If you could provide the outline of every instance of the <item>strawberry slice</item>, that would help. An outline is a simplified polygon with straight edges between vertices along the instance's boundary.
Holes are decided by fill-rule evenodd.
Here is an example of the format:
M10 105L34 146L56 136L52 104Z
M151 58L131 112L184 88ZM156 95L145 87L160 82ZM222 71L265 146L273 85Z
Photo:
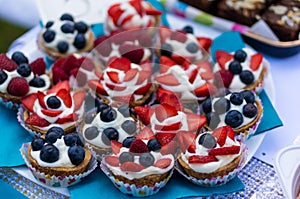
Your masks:
M89 80L88 83L89 87L93 90L94 90L98 93L102 95L108 96L108 95L102 84L97 80Z
M152 72L143 70L139 72L139 76L137 82L138 85L143 83L145 81L150 79Z
M189 82L193 84L198 74L199 75L198 71L199 72L197 69L195 69L192 71L191 72L189 75Z
M126 43L124 43L119 47L119 51L121 55L129 60L134 63L139 64L143 58L144 56L144 49L140 46L135 45Z
M250 68L254 71L256 71L259 67L262 62L263 58L262 54L256 53L258 54L253 55L251 58L250 64Z
M206 117L196 114L192 113L186 113L187 120L189 131L193 131L192 132L196 131L201 128L203 127L207 120L206 121Z
M146 60L142 62L141 61L140 65L142 69L142 71L146 71L152 73L153 64L152 63L150 60Z
M40 111L42 112L42 113L50 117L55 117L59 115L64 111L61 110L57 111L44 109Z
M95 71L95 75L100 79L98 80L104 80L104 73L102 72Z
M201 79L206 80L204 81L212 80L214 77L214 73L208 71L206 72L202 72L200 73Z
M58 91L57 95L56 93L57 97L58 97L63 101L65 105L69 108L72 106L72 99L70 93L65 89L60 89L62 90Z
M172 32L172 30L165 26L161 26L159 29L159 34L161 42L161 43L165 43L166 39L169 38Z
M185 62L190 63L194 60L192 59L194 58L190 57L185 56L185 57L178 55L173 54L171 57L176 63L183 65Z
M73 95L74 105L74 111L78 110L81 106L83 103L85 99L86 92L82 91L81 92L77 92Z
M148 83L150 84L146 84L146 85L141 87L134 91L134 94L141 95L143 95L147 93L151 87L152 85L152 83Z
M120 17L123 12L124 11L120 9L120 3L116 4L115 4L111 6L108 10L108 14L111 18L112 17L114 24L118 24L119 17Z
M167 144L162 146L160 152L162 155L173 154L175 154L177 150L178 146L177 142L173 140Z
M167 125L155 124L155 128L156 130L165 131L179 130L179 129L181 126L182 125L181 122L177 122L172 124Z
M30 62L30 67L32 71L35 75L39 75L40 77L40 75L45 74L46 68L46 64L43 58L39 58L37 59L31 63Z
M214 74L215 84L219 87L223 87L228 88L230 85L234 76L230 71L223 69L221 69L221 70L217 72Z
M64 70L58 67L53 67L52 70L52 75L53 83L56 84L60 82L61 81L69 80L69 76L64 72L66 71L62 71Z
M129 152L136 153L144 153L149 152L147 145L141 140L139 139L137 139L131 143L129 150Z
M132 69L128 70L125 74L124 80L123 81L127 82L131 80L137 75L138 71L138 69Z
M56 122L56 123L61 124L63 124L76 121L78 118L77 114L69 114L68 116L61 118L59 118Z
M106 163L114 167L118 167L120 162L119 163L119 158L115 156L107 156L105 157L104 158Z
M63 81L58 83L46 92L48 94L57 93L59 90L64 89L68 91L69 93L70 91L70 86L68 81Z
M161 105L162 104L167 104L173 107L178 111L182 111L184 107L183 106L182 102L181 101L176 95L177 94L171 93L162 93L159 97L158 95L158 99Z
M119 153L121 148L122 148L122 143L119 142L115 140L111 140L111 145L112 151L114 154L118 154Z
M172 40L175 40L179 42L184 43L187 41L187 37L185 33L177 31L173 31L170 36L171 41Z
M160 59L160 73L165 73L173 66L177 65L177 63L170 59L171 58L165 56L161 56Z
M25 122L26 124L40 127L46 127L50 125L50 123L46 120L38 116L36 113L32 113L26 120Z
M118 73L113 71L109 71L105 74L107 74L112 82L116 83L120 83Z
M131 62L126 58L122 57L121 58L117 58L111 61L110 60L108 64L109 66L109 67L113 68L127 72L129 69L130 71L131 66Z
M227 52L222 50L218 50L217 52L216 50L216 60L218 64L219 64L222 69L225 69L225 64L231 60L232 58L233 60L233 55L228 53Z
M171 163L173 161L169 158L163 158L155 162L154 166L159 168L163 169L167 168Z
M148 106L138 106L134 107L134 110L137 115L138 115L139 119L140 120L141 120L144 125L149 125L150 123L150 109L152 109Z
M177 79L173 74L167 74L163 75L160 75L155 78L155 79L158 83L167 85L171 86L175 86L180 85L180 83Z
M170 117L176 116L178 114L176 109L173 107L167 104L162 104L155 107L155 109L156 118L157 118L159 122L163 122L166 119Z
M143 9L141 0L132 0L128 2L136 9L136 11L140 14L138 15L143 16Z
M175 94L173 95L175 95L180 99L181 94L179 93L173 92L168 90L162 89L164 88L159 87L157 91L157 99L160 100L164 94L171 95Z
M155 136L152 130L150 129L152 128L150 128L146 126L147 127L144 127L136 137L136 139L145 140L149 140L154 138Z
M120 25L122 26L128 22L131 21L134 16L133 15L129 15L124 18L122 20Z
M133 95L129 94L130 95L120 96L115 96L112 98L114 101L126 103L131 103L129 102L133 101L134 97L133 99Z
M224 127L220 127L216 129L212 132L212 134L216 139L217 137L217 142L221 147L225 145L227 136L227 129L225 125Z
M179 131L176 136L177 136L177 139L179 143L179 145L182 151L184 152L190 148L195 148L194 146L195 144L196 134L190 133L192 132L184 131Z
M207 61L202 62L196 64L198 70L202 70L201 69L206 71L207 72L212 72L212 66L211 62Z
M37 95L36 93L32 93L32 94L26 96L21 99L22 104L26 107L25 108L31 112L33 112L33 109L36 98L37 100Z
M227 155L238 154L240 151L240 146L230 146L228 147L216 148L212 149L209 151L209 155L215 156L222 155Z
M118 86L112 84L106 83L104 84L110 89L116 91L122 91L126 89L126 87Z
M198 155L194 155L190 157L189 158L188 162L192 164L204 164L206 163L215 162L219 160L215 157L213 156L208 155L210 156L202 156Z
M139 164L132 162L124 162L120 167L121 170L125 172L139 172L145 168L145 167Z
M198 42L199 44L204 50L208 51L212 44L212 39L204 37L197 37Z
M198 97L207 97L216 93L217 92L217 88L212 84L211 83L207 83L198 88L194 90L195 95Z
M149 7L145 8L146 15L150 15L155 16L162 15L162 12L161 11L156 9L152 7Z
M233 130L230 126L226 126L227 134L227 136L233 140L234 140L235 135Z
M44 98L45 98L45 94L42 92L38 91L37 93L37 97L40 105L41 105L42 108L47 109L47 108Z
M87 57L82 57L77 60L81 63L80 66L81 67L86 70L91 71L95 69L95 65L92 59Z
M168 133L157 132L157 134L155 136L158 141L159 141L162 146L163 146L169 143L174 140L175 136L176 136L176 132Z

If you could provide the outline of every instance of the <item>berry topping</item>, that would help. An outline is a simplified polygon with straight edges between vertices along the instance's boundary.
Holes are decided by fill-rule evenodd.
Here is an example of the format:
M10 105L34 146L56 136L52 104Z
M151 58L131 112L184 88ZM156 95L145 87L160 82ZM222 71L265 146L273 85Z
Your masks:
M141 120L144 125L148 125L150 122L150 107L146 106L137 106L135 107L134 108L134 112L138 115L140 122Z
M119 163L119 158L114 156L105 156L104 158L106 163L112 166L117 167L118 167L120 162Z
M129 137L128 137L123 140L122 146L128 148L129 148L132 142L136 140L137 139L133 136Z
M213 138L214 136L217 140L217 143L222 147L226 142L227 134L228 128L227 127L229 126L223 126L225 127L220 127L216 129L212 132ZM233 136L234 138L234 135Z
M166 43L164 43L161 47L160 52L161 56L165 56L170 57L172 56L173 48L170 44Z
M42 79L42 78L38 76L36 77L29 82L29 85L33 87L41 88L45 86L46 85L44 79Z
M57 48L60 53L66 53L67 52L69 48L69 44L68 43L64 41L60 41L57 45Z
M219 99L214 103L214 105L213 106L216 113L221 114L225 113L226 112L230 109L231 104L229 100L223 97Z
M119 159L120 163L123 164L125 162L133 162L134 160L134 155L132 153L128 152L124 152L120 154Z
M155 159L151 153L144 153L140 155L139 162L142 166L147 167L152 166L154 163Z
M40 138L36 138L31 142L32 150L35 151L41 150L44 145L45 141L44 139Z
M233 128L236 128L240 126L243 122L243 117L241 113L239 111L235 110L232 110L228 112L225 117L225 123Z
M47 29L51 27L54 23L54 21L48 21L45 26L46 29L47 27Z
M110 62L109 63L109 67L124 71L126 72L131 69L131 64L130 60L126 59L128 58L123 58L123 57L121 58L117 58Z
M199 46L195 43L194 42L187 44L186 49L186 50L191 53L195 53L199 51Z
M76 92L73 96L74 106L74 111L77 111L82 105L85 99L86 93L87 92L81 91L80 92Z
M144 127L136 137L138 139L145 140L149 140L155 137L155 136L152 130L150 129L152 128L150 128L146 126L147 127Z
M242 71L242 67L240 63L241 62L239 62L235 60L233 61L229 64L229 71L234 74L240 74Z
M201 128L203 127L206 122L206 118L203 116L197 114L191 113L186 113L187 121L188 123L188 127L189 131L197 131Z
M246 90L242 91L241 93L248 104L249 103L254 103L255 101L255 95L252 91Z
M43 38L46 43L50 43L50 42L54 41L56 34L53 30L47 30L43 33L42 37L43 35Z
M68 133L70 134L66 134L64 137L64 141L67 146L69 146L78 145L83 146L83 144L80 138L77 133Z
M101 112L105 110L106 109L110 108L110 106L108 104L100 102L98 106L97 107L97 112Z
M164 158L162 159L161 159L156 162L155 162L154 166L159 168L163 169L167 168L171 163L173 161L169 158Z
M50 125L50 123L46 120L40 117L35 113L32 114L27 118L25 122L26 124L40 127L45 127Z
M136 131L136 123L134 121L130 120L125 120L127 121L123 122L121 126L124 131L130 135L134 134Z
M163 105L157 105L159 106L155 107L155 111L156 117L159 122L163 122L166 119L170 117L175 116L178 114L176 109L174 109L176 108L166 104L161 104Z
M105 122L109 122L114 121L117 117L117 113L114 109L110 107L110 108L105 109L100 113L100 117L101 121Z
M21 64L20 64L17 69L17 71L20 75L24 77L28 77L31 73L31 69L29 64L25 63Z
M171 74L165 74L157 76L155 79L159 84L163 84L171 86L175 86L180 85L180 83L174 75L170 73Z
M128 59L132 62L137 64L140 63L143 58L144 54L144 52L143 48L138 46L126 43L125 43L121 45L120 44L119 51L123 58L124 57Z
M211 129L215 129L218 125L220 123L220 119L217 113L213 112L208 113L206 114L207 122L207 123Z
M126 162L122 164L120 168L122 171L127 172L139 172L145 168L145 167L142 166L142 165L132 162Z
M194 30L192 29L194 28L188 25L186 26L182 29L185 33L188 33L193 34Z
M161 145L159 141L157 139L153 138L154 139L149 140L147 144L148 149L151 151L157 151L161 149Z
M122 143L119 142L115 140L112 140L111 143L112 152L115 154L118 154L119 153L121 148L122 148Z
M223 69L222 69L216 73L215 74L215 82L218 87L224 87L228 88L230 85L232 81L234 75L230 71Z
M7 89L8 93L14 96L22 96L26 95L29 91L29 85L25 78L19 77L14 77L10 82Z
M225 155L238 154L240 151L240 146L230 146L228 147L216 148L212 149L209 151L209 155L217 156L218 155Z
M61 138L64 134L64 130L62 128L58 127L51 127L47 132L45 136L45 138L46 142L50 143L54 143L58 140L57 139Z
M230 98L230 102L235 105L241 105L243 102L244 98L242 94L237 92L235 92L231 94Z
M67 33L73 33L74 32L74 28L73 24L69 23L66 23L62 25L60 29L61 29L62 32Z
M180 31L175 31L171 33L170 38L171 40L175 40L179 42L184 43L186 42L187 38L186 34L185 34Z
M194 141L195 143L196 134L194 134L190 132L181 131L177 133L177 137L179 142L179 145L182 151L185 152L187 150L191 152L196 152L194 151L195 149L195 145Z
M241 72L240 75L240 79L244 84L249 85L253 83L254 81L254 76L252 72L248 70L245 70Z
M247 56L246 52L242 50L237 50L239 51L236 51L234 55L234 59L238 61L239 62L244 62L246 60Z
M256 71L259 67L262 62L263 58L264 57L260 54L256 54L251 57L251 61L249 62L251 62L250 67L253 71Z
M130 145L129 151L133 153L144 153L149 152L147 145L141 140L137 139Z
M168 154L172 154L174 155L176 153L178 146L177 142L173 140L172 141L165 145L163 145L160 151L161 154L164 155Z
M8 76L7 75L5 71L1 70L0 71L0 84L3 84L6 80Z
M74 145L75 146L71 146L68 150L68 155L72 164L77 166L81 164L83 161L85 157L85 149L84 151L83 147Z
M184 109L183 106L183 105L179 98L173 93L161 93L163 94L158 94L158 99L160 104L165 104L175 107L176 110L178 111L182 111Z
M67 13L63 14L60 18L61 21L65 21L63 20L70 21L74 21L73 16L70 14Z
M124 117L130 117L131 115L130 107L125 105L123 105L119 107L118 110Z
M203 164L207 163L219 161L215 158L217 157L211 156L206 156L194 155L190 157L188 161L189 161L190 164Z
M74 26L77 31L81 33L86 33L88 29L88 25L85 23L81 21L80 22L76 22Z
M102 137L101 137L103 142L105 143L103 144L110 145L110 141L113 140L118 140L119 136L119 135L118 131L114 128L113 127L109 127L105 129L104 129L102 133Z
M207 83L194 90L195 95L198 97L206 97L210 95L213 95L217 90L217 89L214 85L210 83Z
M6 54L0 54L0 69L4 70L11 71L15 70L18 66L17 64L6 56Z
M217 143L215 139L215 137L208 133L205 133L201 135L199 139L198 143L208 149L211 149L216 147L216 143Z
M84 35L85 34L80 33L76 35L73 45L78 49L83 49L86 45L86 39Z
M202 108L203 112L207 114L207 113L211 112L212 108L212 105L211 98L209 98L205 100L202 104Z
M175 138L176 134L177 133L157 133L155 136L156 138L162 146L167 144L169 143Z
M47 144L43 146L40 152L40 159L45 162L51 163L56 162L59 158L59 151L54 145L50 144Z
M29 64L27 63L29 63L28 59L22 52L18 51L17 51L13 53L11 59L18 65L25 63Z
M256 116L258 111L257 107L253 104L251 103L246 104L243 108L243 115L249 118L252 118Z
M56 96L52 96L48 98L46 102L48 107L52 109L58 109L61 105L61 101Z
M233 58L233 55L230 54L225 51L219 50L217 51L216 52L216 60L218 64L219 64L222 69L225 69L225 64Z

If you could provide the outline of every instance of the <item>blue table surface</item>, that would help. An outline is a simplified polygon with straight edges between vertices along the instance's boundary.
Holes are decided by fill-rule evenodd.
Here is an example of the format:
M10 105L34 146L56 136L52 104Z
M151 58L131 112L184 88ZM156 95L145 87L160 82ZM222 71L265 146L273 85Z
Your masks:
M0 198L3 199L24 199L28 198L26 197L11 186L6 182L5 182L2 180L0 180Z

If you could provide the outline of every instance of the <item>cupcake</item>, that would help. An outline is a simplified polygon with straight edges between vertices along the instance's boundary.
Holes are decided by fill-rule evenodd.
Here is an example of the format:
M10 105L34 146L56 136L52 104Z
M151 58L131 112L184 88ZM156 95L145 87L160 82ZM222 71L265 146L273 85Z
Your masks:
M83 145L77 133L73 133L65 135L63 129L59 127L51 127L43 137L37 137L29 144L25 144L21 150L22 154L27 165L37 179L41 182L49 186L60 187L65 187L77 183L90 173L97 167L97 163L91 151Z
M10 108L16 108L21 102L21 98L35 92L40 91L42 92L46 90L50 87L50 79L46 73L45 75L46 65L43 59L39 58L29 64L28 58L21 52L13 52L11 59L4 54L0 54L0 99L1 103Z
M109 62L107 68L103 72L99 74L99 79L89 80L88 84L93 92L102 99L104 99L110 103L122 104L126 104L131 106L135 106L144 104L151 96L154 90L152 83L150 81L152 73L152 66L151 62L144 62L139 65L131 62L127 59L122 57L123 58L116 58Z
M110 179L113 183L121 192L134 196L148 196L157 193L160 189L166 185L172 174L174 166L174 158L172 154L162 154L159 143L154 139L144 138L138 137L129 137L122 142L124 143L112 142L113 148L113 154L104 157L101 163L101 168L103 171Z
M235 140L233 131L228 125L217 129L211 132L205 132L198 135L187 132L182 132L178 137L181 152L178 157L178 161L179 165L178 170L193 183L206 186L213 186L227 183L230 180L236 176L237 172L241 169L245 156L243 149L240 142Z
M224 96L209 98L202 103L202 112L206 115L207 121L207 125L211 129L215 129L219 127L228 125L228 126L232 127L235 134L248 137L252 134L254 134L261 120L263 113L263 107L259 98L253 91L244 90L239 92L228 93Z
M20 123L30 132L34 134L45 134L52 127L57 126L62 128L67 133L73 132L76 128L76 122L80 122L84 115L84 105L85 93L84 91L76 92L71 91L69 85L69 81L64 81L57 84L49 90L45 92L41 92L33 93L27 96L21 100L23 106L19 109L18 118Z
M260 92L263 87L263 82L266 71L268 64L268 62L263 58L262 54L256 53L252 49L248 48L244 48L231 53L220 50L216 51L216 63L214 67L215 77L215 82L218 87L223 87L227 88L232 91L247 90L252 90L256 92Z
M38 46L51 58L55 59L69 55L74 53L78 53L89 52L93 47L94 35L89 25L82 21L75 21L72 15L65 13L58 20L52 21L48 21L42 29L38 37Z

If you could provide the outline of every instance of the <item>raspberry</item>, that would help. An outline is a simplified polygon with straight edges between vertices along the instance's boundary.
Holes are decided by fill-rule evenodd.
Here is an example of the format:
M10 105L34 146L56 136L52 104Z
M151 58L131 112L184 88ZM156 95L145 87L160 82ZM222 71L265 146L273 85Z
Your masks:
M16 67L18 67L16 63L10 59L4 54L0 54L0 69L6 70L8 71L12 71L16 69L18 68Z
M10 82L7 89L8 93L14 96L25 96L29 91L29 85L27 81L24 78L20 77L14 77Z
M46 69L46 64L43 58L39 58L37 59L33 62L30 65L32 71L35 75L39 75L39 76L45 73Z
M133 153L145 153L149 151L147 145L141 140L136 140L135 141L134 140L130 146L130 147L129 151Z

